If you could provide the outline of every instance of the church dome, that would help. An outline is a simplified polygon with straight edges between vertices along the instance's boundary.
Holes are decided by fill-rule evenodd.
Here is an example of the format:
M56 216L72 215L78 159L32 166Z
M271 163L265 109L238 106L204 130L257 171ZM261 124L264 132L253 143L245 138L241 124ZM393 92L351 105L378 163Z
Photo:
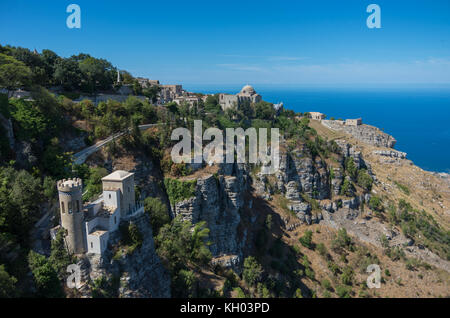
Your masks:
M256 94L256 93L255 89L251 86L249 85L247 85L243 87L241 91L242 94L246 94L251 95Z

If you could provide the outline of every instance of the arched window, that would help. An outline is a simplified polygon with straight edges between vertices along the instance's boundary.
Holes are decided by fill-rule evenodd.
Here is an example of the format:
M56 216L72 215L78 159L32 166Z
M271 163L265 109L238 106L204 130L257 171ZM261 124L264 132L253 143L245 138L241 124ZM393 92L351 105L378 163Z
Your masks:
M72 212L72 202L69 202L68 205L68 213L71 214Z
M61 209L62 213L65 213L65 209L64 202L61 202Z

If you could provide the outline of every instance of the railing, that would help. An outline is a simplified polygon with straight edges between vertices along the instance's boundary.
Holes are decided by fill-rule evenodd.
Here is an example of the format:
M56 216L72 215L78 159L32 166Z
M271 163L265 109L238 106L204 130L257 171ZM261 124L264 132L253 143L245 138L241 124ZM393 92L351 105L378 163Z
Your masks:
M139 215L143 214L144 212L144 207L143 202L138 202L132 209L129 214L123 217L123 219L128 220Z

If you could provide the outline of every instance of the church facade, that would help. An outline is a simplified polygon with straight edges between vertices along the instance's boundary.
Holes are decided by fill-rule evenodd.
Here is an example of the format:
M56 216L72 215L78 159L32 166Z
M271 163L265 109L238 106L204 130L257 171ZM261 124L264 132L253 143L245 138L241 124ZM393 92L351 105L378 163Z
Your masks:
M262 101L261 95L257 94L254 88L249 85L245 85L239 93L235 95L227 94L219 94L219 103L224 111L229 108L234 107L239 108L241 104L245 102L256 103Z

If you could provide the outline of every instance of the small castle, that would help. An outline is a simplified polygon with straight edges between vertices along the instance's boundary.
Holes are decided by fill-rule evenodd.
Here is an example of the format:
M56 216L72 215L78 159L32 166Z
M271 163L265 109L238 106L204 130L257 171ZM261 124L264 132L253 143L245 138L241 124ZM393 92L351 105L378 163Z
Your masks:
M117 230L121 221L129 219L144 212L144 208L141 202L135 203L134 174L126 171L119 170L112 173L102 179L103 193L96 201L83 204L82 199L82 180L78 178L58 181L57 186L59 197L61 225L66 231L66 235L65 240L68 251L75 254L103 254L108 244L110 234Z

